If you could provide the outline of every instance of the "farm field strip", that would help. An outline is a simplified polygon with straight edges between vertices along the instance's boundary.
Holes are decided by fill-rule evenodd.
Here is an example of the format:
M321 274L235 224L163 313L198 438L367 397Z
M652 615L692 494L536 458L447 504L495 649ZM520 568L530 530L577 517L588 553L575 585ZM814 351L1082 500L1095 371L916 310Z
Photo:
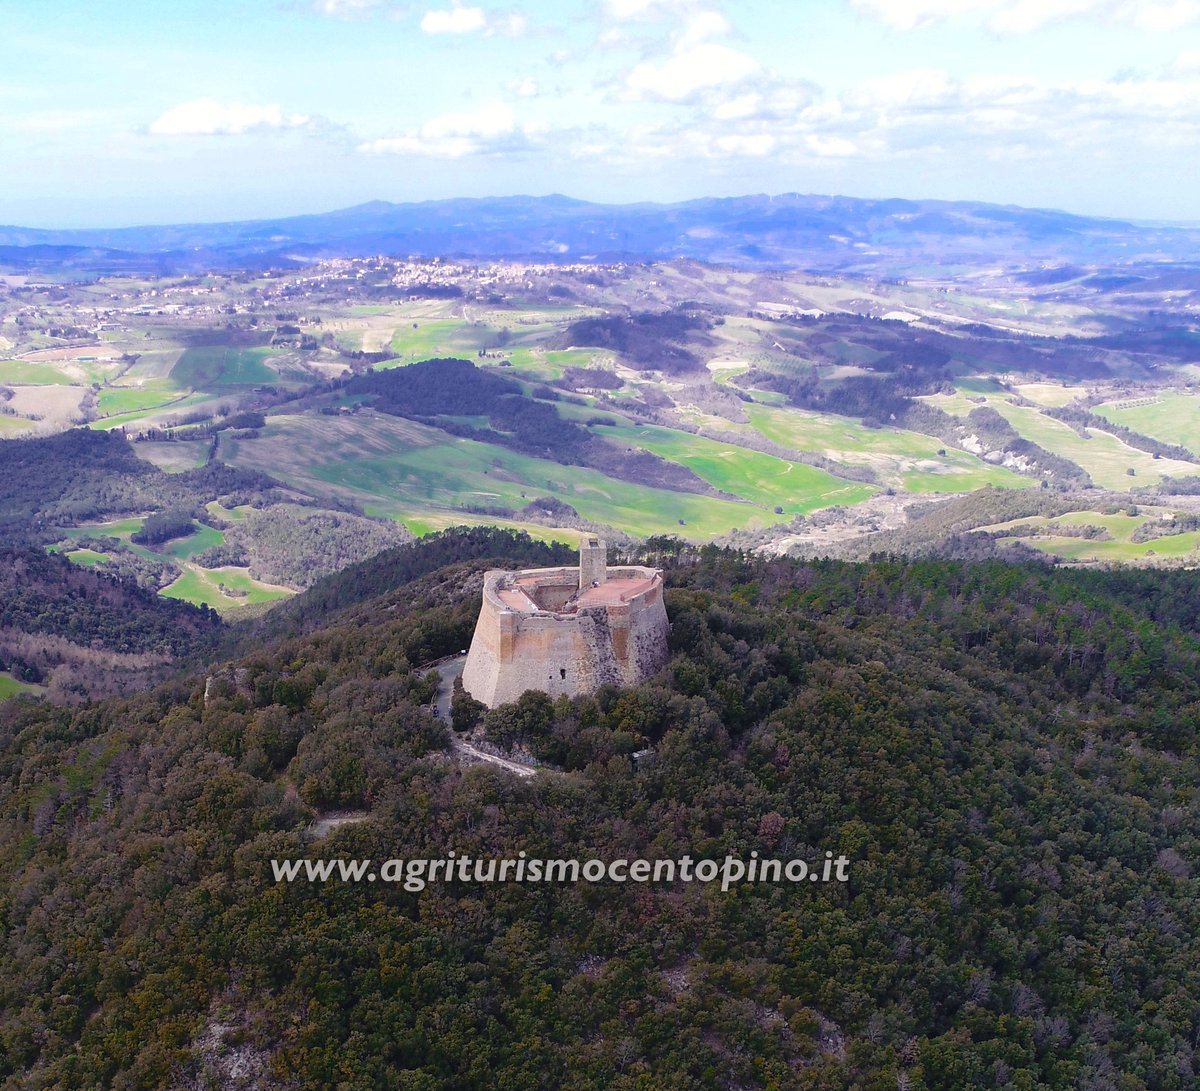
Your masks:
M777 519L770 511L750 504L644 486L611 478L594 470L526 456L495 445L451 437L437 430L397 419L375 420L370 428L349 429L333 418L276 416L259 439L228 441L228 458L236 465L271 466L278 477L319 493L343 492L368 501L380 511L410 517L430 510L446 514L464 511L469 507L520 508L537 497L551 495L573 506L584 519L621 528L638 536L666 533L705 538L769 524Z
M1164 442L1182 445L1193 451L1200 445L1200 395L1165 392L1151 399L1140 398L1116 400L1095 406L1093 412L1121 425Z
M1139 514L1076 511L1053 517L1035 516L1014 519L977 528L981 532L1002 534L1000 541L1006 543L1018 542L1070 561L1127 563L1148 561L1154 558L1183 558L1200 549L1200 532L1192 531L1164 535L1144 542L1134 542L1131 537L1137 529L1148 524L1159 524L1170 509L1139 507ZM1100 539L1055 533L1056 529L1070 526L1103 528L1111 537ZM1022 528L1033 528L1039 532L1031 534L1003 534ZM1200 552L1195 560L1200 564Z
M430 511L412 515L390 515L381 509L365 508L368 514L395 518L418 538L455 526L493 526L526 532L536 540L548 542L563 542L574 547L578 545L585 532L573 528L557 527L502 518L473 515L469 513L455 514Z
M853 505L878 492L874 486L838 478L822 469L683 432L655 426L624 425L614 428L601 428L597 434L618 438L687 467L714 487L770 509L781 507L786 515L804 514L834 504Z
M16 436L25 434L36 430L38 423L25 418L4 415L0 415L0 436Z
M1028 487L1030 480L1002 467L992 465L966 452L946 447L933 437L893 428L871 429L848 419L806 410L768 406L756 403L745 406L751 426L768 439L796 451L814 451L843 464L874 468L886 484L919 492L955 492L968 491L986 484L1015 488ZM938 455L939 448L946 450L946 455Z
M0 383L26 385L82 385L82 379L72 378L64 370L49 363L29 362L22 360L0 360Z
M170 378L179 386L195 390L216 387L270 384L280 381L280 375L265 364L266 358L285 355L281 350L261 347L247 348L220 345L191 347L184 351L172 369Z
M203 467L207 462L210 445L207 440L177 440L173 441L138 441L133 446L134 454L168 473L178 473Z
M1157 484L1165 474L1176 475L1200 473L1200 465L1165 458L1156 460L1151 454L1129 446L1109 433L1089 428L1091 439L1084 439L1068 425L1031 408L1018 406L1000 399L990 399L989 404L1004 416L1022 437L1073 461L1089 473L1097 485L1117 491L1126 491L1135 485Z

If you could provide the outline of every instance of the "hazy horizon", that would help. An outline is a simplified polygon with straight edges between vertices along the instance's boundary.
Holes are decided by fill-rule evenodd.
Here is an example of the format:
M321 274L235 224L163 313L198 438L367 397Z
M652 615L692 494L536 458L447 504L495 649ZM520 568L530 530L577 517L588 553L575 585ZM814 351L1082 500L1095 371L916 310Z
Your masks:
M292 211L226 218L210 218L185 220L125 221L82 223L0 223L0 230L9 229L45 232L95 232L194 225L199 226L262 222L329 215L375 204L384 204L396 207L460 201L471 201L483 203L516 200L544 201L559 198L592 205L622 208L649 205L671 207L694 201L745 200L760 197L775 199L792 196L859 201L896 201L1020 208L1032 212L1043 212L1144 225L1160 224L1189 228L1200 225L1200 219L1158 219L1130 216L1085 213L1071 208L1021 205L1011 202L982 201L969 198L954 199L892 194L874 196L846 193L791 192L747 192L720 194L710 193L674 201L661 201L650 199L592 200L567 193L496 193L477 196L453 195L425 199L392 201L386 198L376 197L336 207L308 208Z

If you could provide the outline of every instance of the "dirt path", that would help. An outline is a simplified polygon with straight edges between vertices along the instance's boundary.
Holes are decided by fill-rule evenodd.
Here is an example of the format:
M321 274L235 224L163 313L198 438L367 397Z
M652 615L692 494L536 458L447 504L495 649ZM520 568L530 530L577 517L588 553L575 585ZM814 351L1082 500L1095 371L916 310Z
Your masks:
M481 750L462 739L457 734L452 732L452 748L459 757L468 762L481 761L498 766L522 778L532 778L537 774L535 769Z
M530 778L536 775L535 769L485 751L467 742L451 729L452 750L464 762L482 761L502 768L522 778ZM434 704L435 716L445 724L450 725L450 708L455 681L461 676L467 656L462 655L439 664L436 668L441 678Z
M436 717L449 726L450 720L450 709L455 681L461 676L466 662L466 655L460 655L439 664L435 667L441 678L434 705Z
M310 834L315 839L323 838L336 829L342 826L368 820L369 814L365 811L356 811L352 812L334 812L318 818L310 828Z

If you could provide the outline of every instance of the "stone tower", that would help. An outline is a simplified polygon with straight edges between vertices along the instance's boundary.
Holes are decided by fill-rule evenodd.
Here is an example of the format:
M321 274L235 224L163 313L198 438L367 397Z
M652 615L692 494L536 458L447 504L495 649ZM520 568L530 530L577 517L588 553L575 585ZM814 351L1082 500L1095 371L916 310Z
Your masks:
M600 585L605 582L607 577L607 549L605 541L592 537L583 539L580 547L579 586L580 590Z
M668 658L668 629L661 571L641 566L606 567L606 543L589 537L581 545L579 567L517 571L489 571L485 575L481 609L463 675L464 689L488 707L514 701L528 688L555 696L588 693L604 685L634 685L662 669Z

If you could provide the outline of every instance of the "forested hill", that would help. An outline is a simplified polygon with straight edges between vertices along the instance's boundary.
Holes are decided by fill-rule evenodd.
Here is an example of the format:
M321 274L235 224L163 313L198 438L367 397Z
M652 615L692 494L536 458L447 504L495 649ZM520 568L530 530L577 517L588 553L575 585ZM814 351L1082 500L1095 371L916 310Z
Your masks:
M1193 261L1198 233L1188 224L1132 223L1053 211L969 202L858 198L787 193L697 199L679 203L594 204L557 195L454 199L403 204L376 201L327 213L244 222L63 230L0 226L0 264L12 269L116 273L210 272L219 268L296 267L315 258L367 256L382 254L552 260L647 260L686 257L749 268L796 267L827 271L852 269L877 275L924 271L931 265L1111 261L1123 264L1136 259Z
M438 569L464 562L485 562L474 567L547 567L575 563L579 553L565 544L536 541L524 532L481 526L459 526L392 548L319 579L305 593L277 606L261 619L239 629L235 638L242 643L273 637L292 636L328 623L333 617L362 604L388 597Z
M57 434L0 442L0 543L54 540L55 528L124 515L130 512L171 508L194 510L211 500L234 491L267 499L276 498L277 483L263 474L215 464L170 475L139 458L123 435L113 432L78 428Z
M170 662L212 646L223 626L215 612L154 594L130 581L117 581L76 565L59 554L49 554L34 548L0 546L0 668L23 682L38 685L47 684L51 700L77 702L89 695L118 693L145 687L148 671L162 672Z
M476 560L424 573L414 562L381 599L361 601L321 629L258 647L203 698L206 675L76 711L13 701L0 707L0 1075L5 1087L454 1088L504 1089L917 1088L1194 1089L1200 1070L1200 899L1196 899L1200 691L1199 575L1191 572L1086 572L940 561L852 564L754 559L709 548L668 569L672 659L661 676L635 689L555 702L533 695L485 717L495 740L522 741L550 767L528 781L488 766L462 767L427 707L433 691L414 666L469 634L477 606ZM850 857L847 885L563 885L434 883L418 894L387 883L274 883L270 859L444 856L450 849L473 856L775 856L817 859L825 848ZM303 834L317 809L369 808L370 818L310 843Z

